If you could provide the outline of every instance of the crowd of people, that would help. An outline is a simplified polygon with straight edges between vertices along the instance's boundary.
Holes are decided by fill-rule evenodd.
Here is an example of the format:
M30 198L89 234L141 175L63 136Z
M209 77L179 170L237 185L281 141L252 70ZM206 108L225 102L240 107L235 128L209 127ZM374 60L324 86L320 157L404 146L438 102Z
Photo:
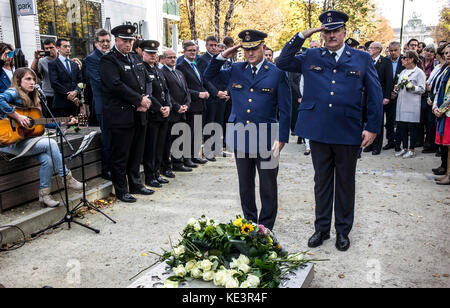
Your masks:
M232 105L229 85L204 78L205 71L213 58L235 45L233 38L227 37L221 42L213 36L206 38L206 53L200 56L198 46L191 40L183 40L183 54L179 58L174 50L165 50L163 54L158 54L160 42L135 37L133 26L118 26L110 32L103 29L98 30L95 35L93 52L83 60L71 59L71 45L68 39L48 40L43 41L43 50L37 50L30 68L14 68L14 46L0 42L0 118L10 117L26 127L30 120L14 111L16 107L42 107L40 103L45 101L53 115L59 117L75 116L80 113L89 115L90 125L101 127L102 141L102 177L113 182L117 197L124 202L135 202L134 194L149 195L175 177L175 172L191 172L200 165L216 161L215 151L202 153L202 143L196 142L192 132L189 157L174 157L171 152L172 144L181 135L172 135L172 128L178 123L186 123L194 133L199 118L203 127L210 123L219 123L225 132ZM361 45L352 38L345 43L353 48L368 52L372 58L382 90L385 119L375 142L363 150L376 155L394 148L396 157L411 158L416 157L416 148L423 147L422 153L440 155L443 163L432 172L443 177L437 179L437 184L450 185L449 156L450 135L449 108L450 43L441 40L437 46L424 44L412 38L403 48L399 42L392 42L385 49L378 41ZM60 175L68 174L70 188L80 189L82 185L72 177L69 170L62 170L56 143L29 139L14 145L0 147L0 151L16 155L27 147L31 148L26 155L36 156L42 163L40 200L43 205L54 207L60 205L50 197L50 181L54 166ZM292 116L291 127L294 132L305 83L302 73L286 73L292 93ZM273 50L267 47L265 51L266 61L276 63ZM298 143L306 142L306 156L311 153L310 141L299 136ZM230 67L238 60L234 57L225 60L223 70ZM310 41L310 48L321 48L321 41ZM145 180L142 184L139 170L141 163L144 167ZM363 107L367 103L364 90L360 99ZM367 108L363 108L363 120L369 116ZM220 156L227 156L224 143ZM35 89L36 83L41 86L43 94ZM387 143L383 145L385 127ZM307 50L303 46L298 55ZM46 109L42 108L45 117Z

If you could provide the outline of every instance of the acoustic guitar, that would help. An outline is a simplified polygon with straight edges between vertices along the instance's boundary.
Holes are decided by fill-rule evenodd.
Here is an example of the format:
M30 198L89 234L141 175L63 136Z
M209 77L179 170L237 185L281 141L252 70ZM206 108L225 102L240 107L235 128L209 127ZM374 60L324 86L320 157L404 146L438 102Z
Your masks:
M22 108L16 107L15 110L17 113L30 119L30 127L22 127L18 122L13 119L7 117L4 119L0 120L0 147L9 146L25 139L42 136L45 131L45 125L48 124L53 123L53 119L43 118L42 111L38 108ZM86 115L77 117L79 125L86 126L87 122ZM74 118L68 117L61 118L56 118L57 122L69 122Z

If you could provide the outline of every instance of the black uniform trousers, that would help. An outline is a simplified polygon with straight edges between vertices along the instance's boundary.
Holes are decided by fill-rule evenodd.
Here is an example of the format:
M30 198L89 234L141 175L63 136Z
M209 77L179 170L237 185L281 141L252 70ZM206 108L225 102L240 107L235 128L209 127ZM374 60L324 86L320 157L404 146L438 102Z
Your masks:
M169 121L168 123L168 127L166 141L164 149L162 164L162 169L163 171L172 170L173 166L180 167L183 165L183 158L178 159L172 156L171 153L171 148L174 141L182 135L172 135L171 130L175 124L185 122L183 121L173 122Z
M273 229L277 215L278 205L278 194L277 179L279 167L271 169L262 168L261 163L271 159L264 159L259 156L256 158L238 158L237 153L236 153L236 162L239 181L239 187L241 204L245 219L261 224L270 229ZM256 206L255 185L256 170L258 169L260 189L260 197L262 206L260 214L258 219L258 211Z
M204 124L215 123L221 125L222 129L224 126L224 118L226 106L226 101L222 99L214 98L209 98L206 104L206 123ZM205 135L205 140L209 139L212 136L208 135ZM213 144L212 151L215 151L215 144Z
M201 145L203 144L203 140L204 114L201 112L196 112L196 113L187 111L186 116L186 122L189 126L191 131L191 157L185 157L186 159L201 158L202 156L201 149ZM196 118L199 119L197 124L195 121ZM195 143L196 139L200 139L201 140L197 140L197 143ZM201 129L201 132L195 130Z
M344 235L348 235L352 229L354 218L355 196L355 177L357 161L360 146L328 144L310 141L313 165L315 170L315 195L316 205L315 212L316 216L315 225L315 230L322 232L329 232L331 227L333 203L334 198L335 224L336 232Z
M140 174L140 163L141 163L144 151L144 145L146 133L146 126L142 125L135 125L134 127L126 128L111 128L109 129L111 140L110 145L111 155L110 157L112 181L117 195L122 195L129 192L128 185L130 189L142 187L143 186Z
M396 113L396 101L390 101L389 105L383 106L383 110L385 122L384 125L384 119L382 125L380 134L378 134L372 146L372 150L376 150L381 152L383 144L384 134L384 128L386 128L386 137L389 144L395 145L396 143L395 125Z
M159 175L161 166L163 159L163 155L166 144L166 140L168 131L168 121L167 120L163 121L150 121L147 126L147 132L145 142L144 160L143 160L145 179L147 181L155 180Z

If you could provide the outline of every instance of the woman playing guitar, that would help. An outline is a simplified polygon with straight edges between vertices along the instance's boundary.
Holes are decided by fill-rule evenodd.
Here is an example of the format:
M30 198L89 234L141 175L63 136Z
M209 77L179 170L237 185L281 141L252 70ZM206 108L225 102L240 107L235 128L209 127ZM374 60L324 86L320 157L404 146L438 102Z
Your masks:
M55 140L46 138L28 138L17 143L6 146L0 146L0 151L13 155L17 155L22 152L28 146L32 145L28 151L23 155L28 156L34 156L41 162L40 173L40 183L39 200L42 207L55 207L59 206L59 202L51 199L51 180L53 173L53 168L55 168L60 176L67 175L67 183L70 189L82 190L82 184L73 178L71 173L68 169L63 170L62 158L57 144ZM0 119L10 118L12 123L17 123L18 127L14 129L27 128L33 125L32 121L29 117L22 115L16 111L16 108L37 108L41 109L38 92L35 88L37 78L35 73L30 68L20 68L15 71L10 88L0 95ZM63 124L73 125L72 122Z

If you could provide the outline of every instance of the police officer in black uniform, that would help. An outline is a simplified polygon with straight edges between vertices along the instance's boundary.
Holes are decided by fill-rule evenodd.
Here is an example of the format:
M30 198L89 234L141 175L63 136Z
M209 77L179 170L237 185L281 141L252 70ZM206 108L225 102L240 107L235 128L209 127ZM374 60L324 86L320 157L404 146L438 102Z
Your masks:
M122 25L115 28L110 32L115 36L115 45L110 52L101 58L99 68L104 96L104 116L111 133L111 166L112 180L117 198L126 203L137 202L131 194L138 194L149 195L155 192L146 188L142 183L139 170L143 155L147 123L147 111L151 105L152 85L143 63L136 58L130 56L133 40L133 34L137 29L129 25Z
M169 124L168 120L172 106L171 104L169 92L163 72L157 66L157 54L160 42L152 40L147 40L140 43L140 47L143 52L143 58L145 67L149 78L152 82L152 105L148 111L149 119L145 144L144 163L145 182L148 186L160 188L164 184L170 183L169 181L161 177L160 172L164 151L168 136L168 128Z

